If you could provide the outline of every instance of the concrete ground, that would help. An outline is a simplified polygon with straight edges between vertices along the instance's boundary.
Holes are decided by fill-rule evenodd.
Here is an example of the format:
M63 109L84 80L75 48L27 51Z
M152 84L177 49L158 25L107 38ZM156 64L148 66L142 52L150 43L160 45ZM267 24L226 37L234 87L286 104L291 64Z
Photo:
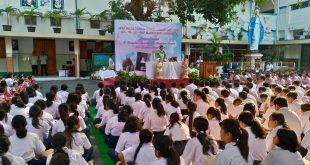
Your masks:
M85 89L88 93L91 98L92 96L94 91L97 90L97 85L100 80L58 80L56 81L38 81L38 85L39 83L41 87L41 91L44 96L49 90L50 86L55 85L57 85L60 90L61 83L62 84L67 84L69 88L68 91L69 92L73 92L75 89L76 85L80 83L84 85ZM98 146L96 145L96 141L91 131L90 141L94 148L93 159L94 165L104 165L103 160L102 160L100 155Z

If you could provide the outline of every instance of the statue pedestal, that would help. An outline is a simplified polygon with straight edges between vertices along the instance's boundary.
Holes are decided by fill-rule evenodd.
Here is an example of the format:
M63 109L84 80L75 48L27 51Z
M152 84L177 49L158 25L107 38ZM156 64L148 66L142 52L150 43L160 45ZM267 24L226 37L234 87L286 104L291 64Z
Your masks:
M250 66L251 70L256 70L257 69L255 64L255 60L257 59L261 60L261 57L264 55L260 53L250 53L248 54L247 54L244 56L250 59ZM261 67L260 65L258 69L261 69Z

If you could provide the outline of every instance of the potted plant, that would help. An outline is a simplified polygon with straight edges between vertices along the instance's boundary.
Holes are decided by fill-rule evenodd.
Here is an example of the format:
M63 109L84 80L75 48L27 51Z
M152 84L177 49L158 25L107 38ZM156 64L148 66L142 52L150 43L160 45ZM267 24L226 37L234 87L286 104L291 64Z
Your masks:
M9 6L3 9L0 9L0 15L3 15L1 14L6 13L7 20L7 24L6 25L2 25L3 27L3 31L11 31L12 29L12 27L10 23L11 18L10 20L10 15L16 13L18 10L17 9L12 7L13 6Z
M53 27L54 34L55 33L60 33L61 31L61 21L62 17L67 15L66 11L60 10L54 10L52 11L48 11L43 15L43 19L45 19L49 18L54 20L55 26L56 27Z
M23 18L26 19L28 18L30 22L30 26L27 27L29 33L30 32L35 32L36 27L34 27L34 24L33 19L37 19L36 18L37 15L41 15L42 14L35 9L31 9L31 10L19 11L19 13L16 19L19 21L20 16L21 17L25 17Z
M91 18L89 19L99 21L101 24L101 21L105 21L108 20L108 19L110 15L109 10L105 10L100 13L95 15L91 15ZM105 35L106 31L105 29L100 29L99 31L99 35Z
M88 12L87 12L86 8L82 8L84 9L75 9L77 10L73 13L71 14L75 16L76 16L77 20L76 19L77 23L78 27L77 26L76 33L79 34L83 34L83 29L80 28L80 19L83 15L88 14L90 13Z

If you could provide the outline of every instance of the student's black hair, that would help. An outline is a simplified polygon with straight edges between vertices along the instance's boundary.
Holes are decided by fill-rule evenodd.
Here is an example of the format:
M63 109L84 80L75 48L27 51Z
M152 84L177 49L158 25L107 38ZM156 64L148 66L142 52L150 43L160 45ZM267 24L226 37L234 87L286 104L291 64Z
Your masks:
M34 88L33 87L29 87L25 89L27 90L26 91L29 97L32 98L30 97L35 97L36 96L36 92Z
M241 154L243 158L247 161L248 161L249 150L248 141L248 134L246 130L241 128L240 127L238 121L233 119L224 119L220 124L221 127L225 133L229 133L231 134L233 139L236 143L237 148L238 147Z
M125 85L121 85L120 88L121 91L127 91L127 87Z
M111 95L111 91L113 91L109 88L105 88L103 94L106 95Z
M49 165L70 165L70 160L68 156L68 155L65 154L67 153L54 153L50 161Z
M310 111L310 102L305 102L301 104L301 111L303 112Z
M179 104L175 99L173 95L167 95L166 97L166 101L170 103L171 103L172 106L176 108L180 107L179 106Z
M129 116L133 114L133 108L132 110L131 106L127 105L125 105L121 107L120 111L125 111Z
M183 89L180 93L180 96L184 104L187 104L189 100L188 95L187 97L187 92L184 90Z
M166 101L167 93L167 91L165 90L161 90L160 92L160 96L163 101Z
M202 90L206 95L209 94L209 89L207 88L203 88Z
M46 94L46 106L48 107L52 106L54 99L55 101L56 94L53 92L49 92L47 93Z
M194 91L194 95L199 96L204 102L208 103L206 94L198 89L195 89Z
M197 132L197 136L196 136L199 141L200 142L202 146L203 154L208 155L210 152L210 150L213 155L216 155L215 149L212 146L210 142L207 138L207 134L206 131L208 130L209 124L207 119L203 117L197 117L196 119L195 117L194 124L193 122L194 127Z
M173 146L173 142L171 138L169 136L163 135L158 135L154 140L154 142L153 142L155 150L156 150L159 152L160 156L166 159L167 159L167 165L180 165L180 157L176 150L175 150Z
M69 117L69 108L68 104L64 103L63 103L59 105L58 110L60 117L60 118L66 127L67 124L67 121Z
M67 126L64 132L66 136L67 140L67 144L69 145L66 145L70 148L72 148L72 142L74 139L72 135L72 133L79 132L77 129L78 128L75 128L78 123L79 125L79 120L77 116L73 115L69 117L67 121Z
M243 91L241 92L239 92L239 98L241 98L243 100L247 99L247 93Z
M250 89L252 89L254 85L252 84L254 83L250 82L245 85Z
M135 92L134 88L130 87L126 92L127 97L134 97Z
M221 90L221 96L225 98L229 97L230 93L230 91L226 89L222 89L224 90Z
M51 165L53 158L54 160L54 164L52 165L60 165L67 164L68 160L70 162L68 154L62 148L66 146L67 139L65 134L61 132L58 133L56 133L52 138L51 145L54 151L54 154L53 152L52 157L50 163ZM61 154L63 155L60 155Z
M190 84L194 82L194 81L191 77L188 81Z
M161 89L166 89L166 84L164 82L160 82L159 87Z
M184 83L180 83L180 87L183 88L185 88L185 84Z
M258 92L258 93L262 93L267 91L266 87L259 87Z
M35 128L40 129L40 120L43 112L42 111L40 107L36 105L34 105L30 107L29 113L29 117L32 118L32 126Z
M177 85L176 82L172 82L171 85L171 87L176 88Z
M249 111L255 118L256 112L256 107L254 103L250 102L249 102L245 104L244 103L243 111Z
M58 86L56 85L52 85L50 88L50 92L57 93L58 89Z
M79 113L77 109L77 105L73 103L70 103L68 104L69 108L69 114L71 112L72 113L76 116L79 116Z
M158 96L158 92L157 87L156 85L151 85L150 87L150 91L153 91L155 94L155 96Z
M222 98L217 98L215 102L221 107L220 109L221 113L225 114L226 116L227 114L227 107L225 103L225 100Z
M13 104L18 107L21 108L25 108L25 104L24 103L20 97L21 96L14 96L12 99L12 104Z
M291 99L296 100L298 96L298 93L294 91L289 91L291 92L287 93L287 97L289 98L293 98Z
M269 96L265 93L262 93L261 95L260 93L260 99L264 99L262 98L267 99L268 97Z
M5 135L5 131L3 126L4 125L0 124L0 135Z
M197 104L191 101L190 100L187 104L189 116L188 118L190 119L188 120L189 122L188 124L190 133L194 131L192 131L193 124L194 116L193 116L195 111L197 110Z
M209 107L207 111L207 115L209 115L209 114L213 116L215 118L217 119L215 120L221 121L221 115L219 110L213 107Z
M276 86L278 87L274 87L276 88L274 89L277 93L281 93L282 92L282 88L280 86Z
M1 118L0 116L0 120L4 120L6 123L8 120L8 114L10 111L10 105L5 101L1 103L0 106L0 110L1 110L5 113L2 115L4 115L2 119Z
M9 149L10 143L9 139L7 139L9 138L3 135L0 135L0 159L1 165L11 165L11 163L9 159L5 156L3 154L7 153Z
M273 102L275 104L273 105L277 105L281 108L284 107L288 107L288 104L286 98L282 97L279 97L275 98Z
M270 84L266 82L264 82L263 85L264 87L269 88L270 88Z
M107 103L110 98L109 96L105 95L104 94L102 101L104 108L104 110L108 110L107 105Z
M75 92L71 93L69 93L66 103L69 103L67 104L72 103L79 104L80 100L80 96Z
M297 150L298 146L298 142L296 134L293 130L285 129L282 128L277 131L277 135L279 143L275 145L285 150L287 150L293 153L295 153Z
M108 109L114 110L113 111L114 114L118 114L119 112L119 108L115 102L115 100L111 99L110 98L107 102L107 104L106 104Z
M20 99L22 100L25 105L29 103L29 97L27 93L25 92L27 91L21 91L19 94Z
M128 132L133 133L138 132L142 129L142 125L137 117L133 116L130 116L127 120L124 126L123 132Z
M62 92L63 91L67 91L68 87L67 84L62 84L61 87Z
M170 121L169 128L170 130L175 124L179 124L177 125L181 126L180 116L176 111L174 114L173 112L170 116L169 123Z
M153 134L152 131L151 131L148 129L145 129L141 130L139 134L139 138L140 142L136 150L134 156L133 163L134 165L137 158L137 156L140 150L144 143L149 143L151 142L153 138Z
M150 94L146 94L143 96L143 100L148 108L152 107L151 106L151 99L152 99Z
M138 101L142 99L142 94L140 93L135 93L135 101Z
M85 94L86 92L83 84L79 83L78 85L77 83L76 90L77 90L81 92L81 94Z
M38 100L33 104L38 106L42 109L40 110L44 110L46 108L46 104L44 100Z
M104 86L103 82L99 82L98 84L98 88L100 88L100 89L104 87Z
M5 80L3 80L0 82L0 86L3 87L7 87L7 84Z
M269 117L269 122L270 120L277 121L278 123L278 125L280 125L284 128L289 129L287 122L286 123L285 118L283 114L281 113L276 112L272 113Z
M27 122L25 117L21 115L17 115L13 117L12 122L12 127L15 129L17 137L19 138L23 138L26 137L27 133L27 129L26 128Z
M165 111L160 99L158 98L154 98L152 102L152 107L156 110L158 117L161 117L165 115Z
M118 116L118 122L126 122L129 116L128 112L124 111L119 111Z
M266 135L266 133L263 128L255 119L251 112L247 111L245 111L241 113L238 118L239 121L243 122L243 123L251 128L251 130L255 136L255 138L265 139Z

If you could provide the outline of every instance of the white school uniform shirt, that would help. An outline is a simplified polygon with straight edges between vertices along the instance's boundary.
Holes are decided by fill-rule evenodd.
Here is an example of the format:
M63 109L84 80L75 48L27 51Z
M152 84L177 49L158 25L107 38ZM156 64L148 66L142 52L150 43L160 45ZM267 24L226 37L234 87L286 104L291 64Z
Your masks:
M310 160L310 131L308 131L305 135L305 136L302 140L300 145L302 145L300 146L304 148L308 150L306 151L308 151L306 157L305 155L305 160L306 158L309 162Z
M42 119L49 124L50 128L52 128L53 124L56 122L53 117L52 115L47 112L46 113L43 109Z
M114 110L108 110L102 115L100 124L101 126L105 126L106 125L108 120L114 116L118 114L114 114L113 111Z
M266 146L267 152L269 152L275 147L273 143L273 139L276 135L278 130L281 128L282 128L284 127L280 125L274 128L269 131L266 137Z
M221 128L219 124L219 122L216 118L212 118L214 119L208 120L209 124L209 134L213 136L216 140L221 140L220 133Z
M225 98L224 97L224 101L227 107L227 113L230 114L231 114L234 109L233 100L233 98L229 97Z
M93 96L92 98L97 100L97 98L99 94L101 89L96 89L98 90L94 91Z
M42 100L44 99L44 97L42 93L40 91L36 90L36 94L39 99Z
M14 105L11 105L10 115L14 117L14 116L19 115L21 115L25 117L26 119L29 115L29 107L26 107L22 108L18 107L13 104Z
M126 102L125 98L126 100L126 94L123 92L121 92L118 97L119 102L120 100L121 105L125 105L125 100Z
M146 164L148 165L167 165L167 159L162 157L161 157L156 160L149 163ZM180 159L180 165L186 165L184 160L181 156Z
M301 121L302 133L306 134L308 131L309 129L310 131L310 123L309 119L310 115L310 111L308 111L304 112L301 116Z
M171 137L174 142L177 141L181 141L188 140L192 137L190 137L189 127L185 124L183 122L179 122L182 124L175 123L172 128L167 128L165 132L164 131L164 135L167 135Z
M239 149L236 145L236 143L232 142L233 143L228 143L225 145L225 149L216 156L216 161L215 165L253 165L253 161L254 161L250 153L249 153L248 157L248 161L245 160L242 156Z
M28 131L34 133L38 135L40 140L43 142L44 142L44 139L47 139L49 134L49 131L51 127L48 124L48 123L41 119L39 119L39 129L34 127L32 124L33 119L29 117L29 118L25 119L27 120L27 125L26 127Z
M145 165L145 163L150 162L157 160L156 156L155 155L155 149L152 143L144 143L141 147L138 153L136 158L135 165ZM136 151L138 147L138 145L135 145L131 147L126 149L127 150L122 151L122 153L126 162L133 162L134 160L134 156Z
M261 161L267 156L266 141L265 139L256 138L254 133L252 131L250 127L245 127L245 129L248 133L249 137L248 139L249 151L255 161L256 160Z
M59 98L61 103L66 103L69 93L69 92L61 90L57 92L57 94Z
M68 165L88 165L88 163L86 161L78 151L72 150L66 147L64 147L63 150L66 154L67 152L70 162L70 164ZM47 157L46 164L46 165L50 165L49 164L52 158L53 154L51 154Z
M72 138L71 149L74 150L78 151L80 154L84 154L84 149L89 150L91 148L91 144L87 137L84 133L80 132L74 132L76 133L72 133Z
M230 114L232 117L237 118L238 118L238 117L243 111L244 106L245 105L241 104L237 106L234 106L233 110Z
M164 106L164 107L167 117L167 119L170 119L170 115L173 113L177 113L181 115L181 111L179 107L177 107L177 108L171 105L171 103L169 103Z
M268 124L270 115L275 112L275 109L274 104L272 107L271 105L263 115L263 117L265 120L263 123L263 127L268 130L269 130Z
M193 122L195 119L196 118L198 117L201 116L199 113L195 112L193 114ZM186 125L189 125L189 116L185 116L186 119L185 122Z
M131 132L123 132L120 136L117 143L115 150L115 151L119 153L124 150L133 146L139 144L139 132L129 133Z
M133 109L133 115L137 117L138 117L139 113L141 109L145 104L143 101L139 100L137 101L135 101L135 102L131 104L131 108Z
M45 107L47 108L43 111L50 113L53 117L54 119L59 116L58 107L59 107L59 103L58 103L55 101L53 101L52 105L49 107Z
M86 124L84 120L81 116L77 116L79 120L80 129L79 127L78 131L82 131L87 128ZM73 116L74 114L75 113L70 113L69 116Z
M85 92L85 93L81 95L82 100L86 102L89 101L89 96L87 92Z
M299 117L302 115L301 109L301 105L299 101L297 100L295 100L290 104L288 106L290 110L295 112Z
M194 90L198 88L195 84L191 83L192 84L188 84L185 88L190 92L190 96L193 96L194 94Z
M198 104L197 105L197 107L196 112L200 114L202 116L206 116L207 108L208 110L209 106L208 103L205 102L201 99L200 99L194 103Z
M151 107L147 107L147 106L144 102L144 104L140 110L139 111L138 118L143 120L144 122L149 113L150 113L155 110Z
M182 91L186 91L187 92L187 96L190 97L192 97L190 95L190 91L188 90L189 89L183 88L178 91L178 96L177 94L178 98L180 98L180 94Z
M7 152L2 155L4 156L9 159L9 160L11 164L12 165L27 165L27 164L23 158L19 156L14 155L9 152Z
M151 129L154 132L158 132L165 131L166 128L168 124L167 116L166 115L159 117L157 114L156 110L154 110L150 112L147 116L144 122L143 128L147 129Z
M239 95L238 91L232 88L228 90L230 90L230 95L228 95L234 99L238 98L239 96Z
M296 133L299 143L301 140L301 123L300 119L295 112L291 111L288 107L284 107L280 109L276 112L282 113L284 115L285 119L285 120L287 123L290 129L294 131Z
M100 106L97 110L97 112L95 118L101 118L105 112L107 112L104 108L104 106Z
M82 100L77 106L77 110L79 114L79 116L82 116L80 117L85 118L85 112L88 108L87 103L86 102Z
M119 122L118 120L118 116L115 116L113 117L107 121L106 127L105 130L105 134L108 135L116 136L120 136L123 130L125 123L126 122Z
M27 102L34 104L36 101L42 99L38 96L33 96L35 97L29 97L29 101Z
M65 127L64 122L60 119L56 121L52 128L51 136L52 134L52 136L59 132L64 132L65 131Z
M11 143L11 145L10 152L15 155L21 157L27 162L33 159L34 159L36 154L42 154L45 150L46 149L44 145L40 139L39 140L39 136L33 133L29 132L28 131L26 137L22 138L18 138L16 134L12 135L9 139Z
M126 97L125 100L125 105L127 105L131 106L135 101L135 97Z
M274 149L269 153L268 154L265 160L263 160L262 165L304 165L304 163L300 154L298 151L295 153L293 153L287 150L285 150L279 147L275 147L275 149Z
M203 152L203 148L196 136L188 141L186 145L183 153L182 156L184 159L186 165L204 165L203 159L207 157L209 158L208 164L214 164L215 158L215 156L218 152L218 147L216 141L212 140L209 140L211 144L211 148L214 149L214 153L210 152L208 153L209 155L204 155ZM210 155L210 157L208 156Z
M184 103L182 99L180 99L177 101L179 104L179 106L181 110L186 109L187 109L187 105L185 104Z
M2 125L4 129L4 135L8 137L12 136L15 132L10 123L10 125L9 125L4 122L0 121L0 125Z

